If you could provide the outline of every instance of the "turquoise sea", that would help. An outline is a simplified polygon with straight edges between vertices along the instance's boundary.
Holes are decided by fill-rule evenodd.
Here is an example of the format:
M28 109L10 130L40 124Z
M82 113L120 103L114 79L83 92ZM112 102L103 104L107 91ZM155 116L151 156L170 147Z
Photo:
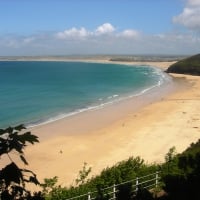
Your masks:
M165 75L162 71L152 67L144 66L132 66L116 64L103 64L97 63L75 62L18 61L0 61L0 128L5 128L12 125L17 125L22 123L28 126L34 126L42 123L46 123L65 117L77 114L87 110L96 109L121 100L142 94L156 87L160 87L164 83L166 79Z

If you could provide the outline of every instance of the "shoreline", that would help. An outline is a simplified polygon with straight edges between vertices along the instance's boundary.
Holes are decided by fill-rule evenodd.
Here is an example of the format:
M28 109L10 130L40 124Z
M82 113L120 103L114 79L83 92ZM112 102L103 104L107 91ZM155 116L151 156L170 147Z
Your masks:
M39 136L40 143L33 146L29 145L25 151L25 155L30 165L28 168L36 173L41 182L45 178L59 177L59 182L62 186L71 185L77 177L79 170L83 168L83 163L86 162L92 167L92 171L91 175L95 175L108 166L111 166L122 160L127 159L131 156L141 156L147 163L158 162L162 162L165 155L172 146L176 146L177 152L181 152L193 142L200 138L200 130L198 126L200 119L200 89L200 77L173 74L172 76L177 84L174 89L174 85L165 92L156 94L152 97L150 92L146 97L147 101L138 98L135 103L130 99L105 108L90 112L90 111L45 125L33 128L31 132ZM163 71L173 62L136 62L139 64L145 64L161 68ZM128 62L127 64L132 65L136 63ZM104 61L106 62L113 63L113 61Z
M99 102L94 102L90 105L87 106L89 107L84 107L77 109L75 109L69 112L61 112L54 115L53 114L48 116L43 116L34 120L25 121L23 122L27 128L31 128L52 123L55 121L61 120L68 117L79 114L88 110L93 110L108 106L111 104L116 103L119 101L123 101L127 99L131 98L134 96L142 95L149 90L151 90L155 87L159 87L159 85L166 81L164 76L163 74L159 81L158 85L152 85L152 87L147 88L140 92L136 93L132 93L122 96L124 95L114 95L106 100ZM115 64L133 67L135 66L140 67L140 66L156 68L157 73L160 74L164 71L169 64L170 63L175 63L173 62L163 62L165 61L159 62L137 62L121 61L123 62L115 61L111 61L109 57L109 59L105 59L105 57L95 57L92 59L87 59L89 58L82 59L78 58L72 59L64 57L65 58L61 57L59 60L57 57L33 57L33 59L30 58L32 57L19 57L14 61L18 62L18 61L23 62L24 61L29 62L33 61L35 62L39 61L46 62L46 61L53 62L85 62L94 63L111 64L115 65ZM158 67L155 66L159 63L162 65L162 69L159 68L160 71L158 71ZM10 60L8 57L6 61L11 62L13 61L11 56ZM114 97L114 96L118 96L119 97Z
M146 65L138 64L129 64L127 63L123 65L128 65L131 67L142 67L144 66L154 68L155 72L160 74L160 76L162 76L157 84L151 86L135 93L130 93L126 95L120 95L116 94L109 97L105 100L102 102L98 102L91 104L86 107L84 107L74 110L70 112L63 113L59 115L52 116L49 118L47 117L40 120L27 123L26 126L29 129L34 129L38 127L50 124L60 120L64 120L86 112L92 112L96 110L105 109L114 104L116 104L116 106L125 102L132 101L137 101L141 100L141 102L143 98L150 98L152 102L154 98L159 98L154 96L160 96L159 93L162 93L160 88L161 88L168 91L172 85L172 78L168 75L163 73L163 70L159 69L158 68L158 67ZM142 105L137 104L140 108ZM153 98L150 96L153 95ZM145 104L147 104L147 100Z
M149 59L145 60L144 58L140 60L128 60L118 61L112 60L113 56L105 56L101 55L103 56L58 56L27 56L23 57L23 56L0 57L0 61L41 61L48 62L46 61L55 62L82 62L99 63L103 63L129 65L149 65L157 67L161 69L166 70L168 67L170 65L178 61L176 60L181 58L179 57L181 56L176 56L174 59L170 60L170 59L166 61L164 58L164 57L159 58L162 60L163 59L163 61L157 61L155 58L150 61ZM160 57L158 56L157 56L158 58Z
M135 94L130 96L122 97L122 99L117 99L113 101L109 102L105 102L105 105L101 106L98 106L93 109L83 109L83 112L78 112L74 114L69 113L68 117L68 113L63 115L63 117L59 118L59 116L51 121L51 119L35 125L35 124L28 126L29 131L30 130L36 130L45 127L49 125L56 124L63 121L72 121L80 118L88 118L91 112L99 112L99 113L104 115L104 119L106 119L107 123L104 123L101 127L97 127L97 125L94 127L101 128L102 128L126 116L129 111L126 108L123 114L122 113L121 112L119 117L114 117L112 120L107 118L106 114L110 112L113 112L114 109L118 109L120 105L120 108L123 113L123 111L125 106L122 105L127 104L131 107L131 104L136 103L136 104L130 112L130 113L135 112L145 106L159 100L160 99L168 94L173 92L174 89L171 87L175 86L176 88L176 83L172 80L164 80L166 81L159 86L152 86L154 87L147 90L147 91L141 94ZM98 60L94 59L83 59L85 60L77 59L72 60L66 59L64 60L58 60L59 63L60 62L84 62L97 63L116 64L129 65L130 67L139 66L145 66L145 65L149 67L157 68L158 70L165 71L169 65L175 61L169 62L125 62L113 61L102 59ZM171 77L167 74L166 75L170 77L165 77L164 79L173 79L173 77ZM118 110L115 114L119 114ZM143 98L147 99L144 102ZM57 60L52 60L49 61L57 61ZM45 58L43 61L47 61ZM74 134L78 134L76 133L71 133Z
M65 132L62 128L62 134L60 132L59 135L73 135L87 134L88 132L92 132L106 127L118 121L127 117L127 115L131 115L137 112L144 107L148 105L161 100L169 94L173 93L177 88L180 83L174 83L173 81L169 81L160 86L156 86L155 88L151 89L143 94L134 96L130 96L125 98L121 100L117 100L116 102L110 102L107 104L94 109L90 109L73 115L64 117L60 119L49 122L43 124L39 124L35 126L28 128L30 130L35 132L39 135L43 136L43 134L40 134L39 131L46 132L46 129L50 129L55 130L58 125L61 127L65 127ZM71 124L76 124L76 122L80 122L75 127L71 128ZM86 123L81 123L83 119L84 119ZM100 123L95 120L99 118ZM54 137L53 133L47 136L52 135ZM89 120L85 120L85 119L90 119L90 123ZM172 87L175 86L175 88Z

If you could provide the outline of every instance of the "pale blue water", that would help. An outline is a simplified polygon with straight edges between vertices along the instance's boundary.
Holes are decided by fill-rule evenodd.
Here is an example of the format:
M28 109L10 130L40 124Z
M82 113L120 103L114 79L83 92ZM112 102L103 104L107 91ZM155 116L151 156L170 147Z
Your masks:
M133 95L140 95L151 88L160 86L164 81L164 77L162 72L156 69L145 66L135 66L135 67L123 65L113 64L87 63L77 62L58 62L4 61L0 61L0 128L4 128L13 125L17 125L23 123L27 125L34 125L79 113L89 109L91 109L108 104L110 102L118 101Z

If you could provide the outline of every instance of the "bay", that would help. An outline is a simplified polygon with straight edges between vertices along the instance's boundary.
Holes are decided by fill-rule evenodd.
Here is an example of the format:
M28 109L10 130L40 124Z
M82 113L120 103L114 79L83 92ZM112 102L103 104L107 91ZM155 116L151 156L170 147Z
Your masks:
M0 61L0 128L2 128L13 125L17 125L22 123L28 126L34 126L42 123L46 123L92 109L102 107L108 104L134 96L141 95L153 88L162 85L165 81L165 76L162 71L152 67L146 66L133 66L117 64L74 62L20 61Z

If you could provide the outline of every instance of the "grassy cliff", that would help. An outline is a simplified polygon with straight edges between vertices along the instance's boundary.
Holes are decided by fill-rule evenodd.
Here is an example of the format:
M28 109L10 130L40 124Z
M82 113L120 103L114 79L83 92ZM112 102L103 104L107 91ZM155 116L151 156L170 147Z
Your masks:
M198 55L195 55L185 59L179 61L169 67L166 72L169 73L187 74L194 75L200 75L200 54L196 54Z

